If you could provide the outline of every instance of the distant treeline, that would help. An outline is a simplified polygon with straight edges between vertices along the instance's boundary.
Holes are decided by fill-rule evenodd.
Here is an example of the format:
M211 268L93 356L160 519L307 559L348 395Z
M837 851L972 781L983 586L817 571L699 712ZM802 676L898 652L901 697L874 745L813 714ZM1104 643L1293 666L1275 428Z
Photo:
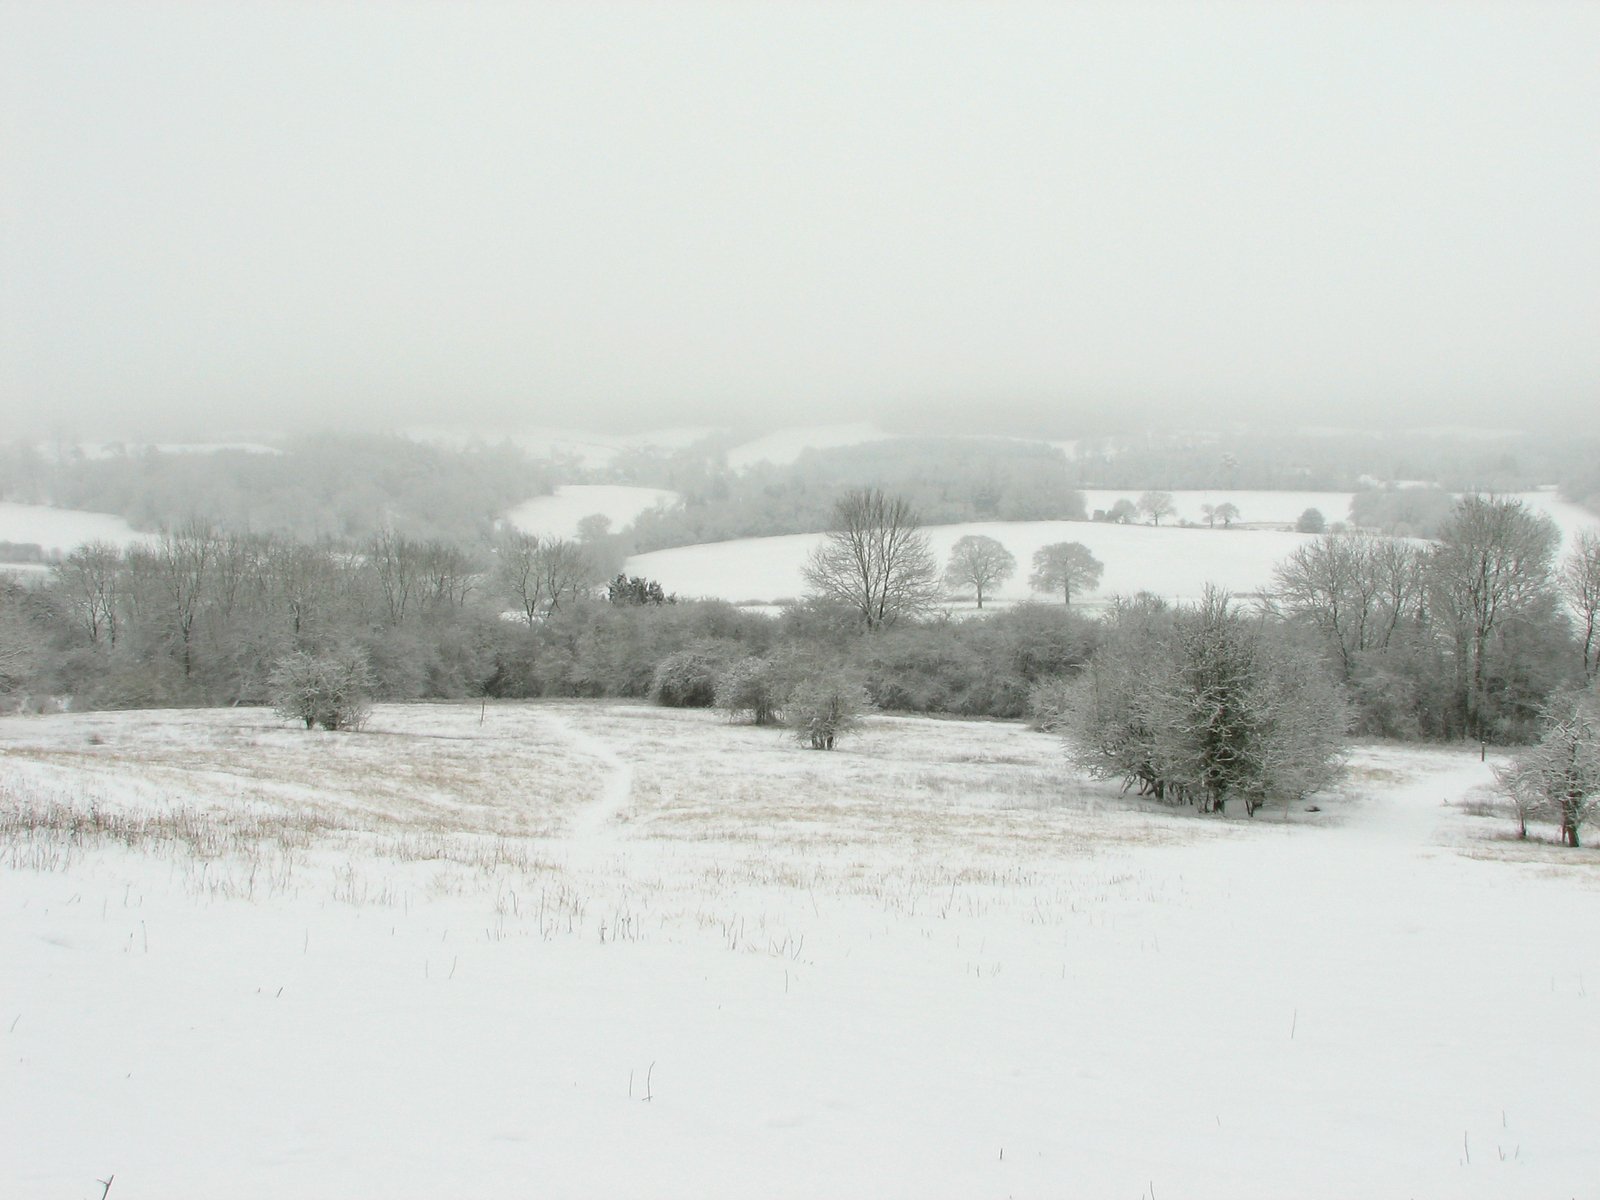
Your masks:
M510 506L551 490L550 468L508 445L475 445L458 449L420 443L400 437L331 434L288 439L278 454L229 449L200 453L171 453L152 448L91 458L70 454L47 457L28 445L0 447L0 498L116 514L140 530L152 532L198 520L236 531L284 534L300 540L358 541L386 527L413 537L482 543Z
M1451 492L1517 492L1557 483L1574 501L1600 493L1600 440L1581 431L1572 437L1511 433L1450 432L1402 433L1375 430L1369 433L1234 431L1207 436L1189 432L1086 439L1078 444L1072 465L1075 485L1087 488L1133 489L1139 488L1360 491L1377 483L1420 482Z

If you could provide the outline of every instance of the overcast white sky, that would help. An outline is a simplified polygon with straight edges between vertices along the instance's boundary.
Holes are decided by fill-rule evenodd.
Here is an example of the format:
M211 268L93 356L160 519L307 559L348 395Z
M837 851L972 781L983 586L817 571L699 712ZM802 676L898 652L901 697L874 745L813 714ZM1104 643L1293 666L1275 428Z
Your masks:
M369 421L531 425L842 419L888 412L1052 413L1070 437L1074 413L1269 415L1318 423L1532 422L1600 412L1600 4L1002 4L654 4L0 3L0 403L7 427L93 431L119 416L151 426L183 419L216 431L321 424L339 413Z

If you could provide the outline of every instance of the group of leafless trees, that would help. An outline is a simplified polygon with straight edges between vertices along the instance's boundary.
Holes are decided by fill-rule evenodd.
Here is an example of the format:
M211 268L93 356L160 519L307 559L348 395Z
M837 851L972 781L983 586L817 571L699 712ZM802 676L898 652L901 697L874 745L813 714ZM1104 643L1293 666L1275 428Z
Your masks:
M10 622L25 608L30 631L23 644L51 648L44 687L91 704L223 703L276 698L283 663L329 671L358 657L367 660L375 689L390 695L460 694L481 686L495 647L505 644L502 615L509 609L529 628L595 592L599 566L580 543L504 530L485 552L385 530L350 548L327 542L309 544L276 534L241 534L193 521L125 549L100 542L79 547L53 566L49 581L23 604L0 606Z
M803 576L813 593L857 613L864 630L878 630L906 618L926 615L937 607L946 589L971 591L980 610L987 596L1015 575L1017 560L995 537L969 534L956 541L942 573L918 515L907 500L870 488L848 491L835 503L833 526L803 567ZM1082 544L1062 542L1041 548L1034 556L1030 584L1036 591L1058 593L1070 605L1074 591L1096 587L1104 567Z
M1521 740L1536 726L1545 699L1565 687L1592 684L1600 667L1595 635L1600 603L1600 539L1590 532L1578 537L1565 560L1558 560L1559 534L1550 520L1514 499L1469 494L1456 502L1433 543L1349 534L1328 535L1304 546L1278 567L1271 605L1314 635L1353 698L1367 728L1374 733Z

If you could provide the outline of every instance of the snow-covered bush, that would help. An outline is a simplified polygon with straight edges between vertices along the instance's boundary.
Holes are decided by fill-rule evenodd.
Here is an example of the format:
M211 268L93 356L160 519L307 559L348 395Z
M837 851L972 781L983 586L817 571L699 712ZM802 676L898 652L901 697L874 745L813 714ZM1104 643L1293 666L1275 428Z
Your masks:
M1593 701L1573 703L1563 712L1552 712L1540 742L1517 756L1512 763L1496 772L1501 789L1511 798L1519 823L1519 836L1525 838L1529 819L1549 818L1559 825L1562 843L1575 848L1580 845L1580 829L1600 814L1600 716Z
M771 724L778 719L784 687L781 671L777 663L755 657L748 657L732 662L721 671L715 682L715 706L727 713L730 720L739 720L742 714L748 714L752 723L759 725Z
M801 679L792 689L783 707L785 720L801 742L816 750L833 750L838 736L859 727L862 715L873 707L863 686L849 673L841 669L816 672Z
M717 681L724 666L725 656L708 647L692 647L671 654L659 662L654 671L650 689L650 699L657 704L670 707L709 707L715 702Z
M1121 602L1113 608L1105 641L1078 682L1062 695L1060 709L1076 761L1096 777L1117 778L1156 798L1194 803L1204 811L1223 811L1228 799L1242 799L1248 814L1273 799L1287 803L1329 784L1336 775L1347 717L1342 696L1319 662L1268 625L1247 619L1230 605L1227 595L1213 590L1197 605L1172 608L1149 596Z
M1028 722L1031 728L1044 732L1056 733L1064 730L1069 719L1072 700L1077 691L1077 679L1059 676L1042 680L1032 686L1029 693L1028 712Z
M285 656L274 668L269 679L269 689L275 711L285 719L302 721L307 729L318 725L328 730L359 729L370 713L373 676L366 654L356 648L345 648L330 653L314 655L296 651Z

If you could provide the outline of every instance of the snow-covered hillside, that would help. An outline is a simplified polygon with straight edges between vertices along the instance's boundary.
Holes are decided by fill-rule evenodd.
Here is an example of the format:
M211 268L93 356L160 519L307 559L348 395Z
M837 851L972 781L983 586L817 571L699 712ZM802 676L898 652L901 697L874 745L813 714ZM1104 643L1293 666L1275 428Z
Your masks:
M1600 855L1503 840L1510 822L1481 816L1492 766L1456 749L1360 748L1348 784L1307 811L1215 820L1144 804L1072 774L1055 739L1008 724L878 717L833 755L805 751L779 731L730 726L714 714L601 703L381 706L364 735L307 734L250 709L9 718L0 723L0 1040L0 1195L93 1196L114 1175L113 1197L442 1196L845 1196L1528 1197L1591 1195L1600 1164L1590 1104L1600 1031L1594 1018Z
M148 535L135 531L121 518L110 514L0 501L0 541L38 545L47 552L66 552L86 542L101 541L124 545L148 539Z
M642 513L661 504L672 504L678 500L677 493L664 489L615 485L567 485L556 488L553 495L536 497L511 510L505 519L516 528L537 535L572 537L577 534L579 521L588 516L598 514L609 518L614 532L629 524Z

